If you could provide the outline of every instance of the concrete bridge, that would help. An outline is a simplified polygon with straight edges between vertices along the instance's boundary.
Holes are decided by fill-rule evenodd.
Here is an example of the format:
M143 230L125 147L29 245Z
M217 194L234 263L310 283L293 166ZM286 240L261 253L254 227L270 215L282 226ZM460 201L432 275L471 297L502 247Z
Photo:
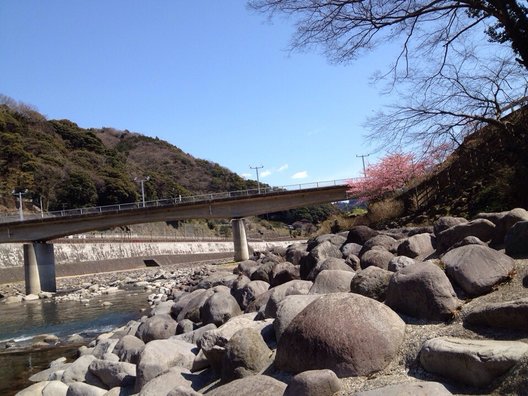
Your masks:
M43 291L56 291L55 262L53 245L50 241L57 238L80 233L120 226L143 223L195 219L232 219L232 227L236 262L249 259L248 247L243 218L301 207L344 200L348 199L346 180L328 182L320 182L294 186L294 189L278 188L261 188L257 190L248 190L204 195L192 197L179 197L174 199L108 206L104 207L86 208L40 214L23 220L7 216L0 218L0 243L24 243L24 268L27 294Z

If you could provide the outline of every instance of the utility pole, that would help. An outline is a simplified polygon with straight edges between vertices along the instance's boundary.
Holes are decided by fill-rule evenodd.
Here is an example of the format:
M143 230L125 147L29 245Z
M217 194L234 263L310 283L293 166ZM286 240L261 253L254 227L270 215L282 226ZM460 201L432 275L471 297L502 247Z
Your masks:
M367 157L371 154L368 154L364 155L356 155L356 157L360 157L362 158L362 162L363 168L364 177L366 177L366 172L365 161L365 157Z
M16 190L11 191L13 195L18 195L19 203L19 215L20 221L24 221L23 207L22 196L23 195L24 195L29 192L28 191L27 189L23 190L19 190L17 193Z
M263 168L262 164L261 166L252 167L250 164L250 169L254 169L256 170L257 184L258 190L258 194L260 194L260 190L259 173L259 169L261 169Z
M142 206L144 209L145 205L145 200L144 183L149 180L150 180L150 176L147 176L143 178L135 177L134 180L135 182L139 182L141 186L142 202Z

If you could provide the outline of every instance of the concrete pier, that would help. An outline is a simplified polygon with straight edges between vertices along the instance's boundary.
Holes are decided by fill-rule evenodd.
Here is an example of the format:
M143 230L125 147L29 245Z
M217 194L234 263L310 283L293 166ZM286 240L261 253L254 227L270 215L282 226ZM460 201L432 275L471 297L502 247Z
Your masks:
M56 288L55 261L53 244L42 242L34 242L30 244L28 243L23 245L24 255L24 266L26 290L26 294L37 294L42 291L55 292Z
M247 239L245 229L245 224L243 219L233 219L231 221L233 238L234 248L234 260L237 262L244 261L249 259L249 252Z

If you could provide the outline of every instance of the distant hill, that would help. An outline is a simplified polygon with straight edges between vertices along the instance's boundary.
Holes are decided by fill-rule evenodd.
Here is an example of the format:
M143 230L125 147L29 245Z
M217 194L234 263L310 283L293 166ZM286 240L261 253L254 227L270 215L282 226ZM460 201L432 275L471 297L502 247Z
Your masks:
M29 190L25 197L38 205L41 197L45 211L140 201L140 188L133 178L151 176L145 184L146 199L150 200L212 192L239 190L258 187L256 181L246 180L217 163L196 158L165 141L135 133L108 128L94 129L85 129L68 120L49 120L29 106L12 101L0 106L0 210L14 210L16 201L12 195L13 190Z

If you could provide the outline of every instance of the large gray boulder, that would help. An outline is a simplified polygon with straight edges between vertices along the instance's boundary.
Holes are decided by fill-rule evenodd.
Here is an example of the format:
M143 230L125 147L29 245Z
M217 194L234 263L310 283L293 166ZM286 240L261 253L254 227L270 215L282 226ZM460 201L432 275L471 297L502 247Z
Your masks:
M253 281L263 281L269 283L270 283L270 279L272 270L274 266L277 263L274 261L268 261L268 262L260 264L255 271L251 274L250 279Z
M324 242L328 241L334 245L339 248L346 242L346 238L343 236L339 234L323 234L311 239L307 242L307 250L310 251L315 247L320 244Z
M182 321L184 319L188 319L195 323L201 322L200 311L201 307L203 306L210 296L212 296L216 291L212 289L207 289L202 293L195 296L191 299L188 302L180 312L175 320L178 322Z
M354 393L354 396L447 396L452 395L443 384L437 382L423 381L418 381L414 382L409 382L393 385L386 386L366 391Z
M310 273L317 264L318 263L330 257L342 258L342 254L340 250L337 246L333 244L329 241L325 241L311 249L308 255L304 257L300 260L300 273L301 279L307 279Z
M217 327L215 324L211 323L210 324L204 325L194 330L174 336L169 338L171 340L179 340L184 341L191 344L195 344L202 335L207 331L216 329Z
M441 232L450 228L457 225L468 223L468 220L464 218L460 217L444 216L445 217L441 217L437 220L435 222L433 226L433 231L435 235L437 235Z
M362 249L359 254L360 258L368 251L376 247L384 249L393 253L397 251L398 246L400 242L394 238L390 236L384 234L380 234L373 237L364 243Z
M506 280L511 278L515 267L515 263L513 259L493 249L484 246L472 244L453 249L444 255L441 260L444 264L447 275L452 279L470 296L478 296L490 292L495 285Z
M528 331L528 298L523 298L518 300L493 303L488 303L474 308L467 313L464 318L464 325L480 326L513 330Z
M291 262L294 266L299 266L301 260L304 256L308 255L307 247L307 243L295 243L287 246L285 258L287 262Z
M294 280L278 286L270 290L271 294L269 299L265 307L264 313L266 318L272 318L276 316L277 309L278 305L286 296L300 294L308 294L313 284L311 281L299 280Z
M195 289L210 289L217 286L225 286L229 288L231 287L233 282L237 279L237 275L232 273L223 272L219 272L208 276L201 279L195 287Z
M139 396L155 396L166 395L174 388L178 386L192 386L192 381L186 378L191 374L189 370L181 367L172 367L165 372L147 382L141 389Z
M440 337L426 341L420 352L420 361L423 367L428 371L467 385L482 387L486 386L515 366L528 352L528 345L522 342L512 341L477 340L465 339L450 337Z
M137 331L135 336L144 342L147 343L154 340L166 339L176 334L177 322L169 315L159 314L146 319L139 327Z
M332 370L325 369L323 370L311 370L305 371L294 376L289 383L284 393L284 396L297 396L301 395L306 396L331 396L342 389L342 385L339 379Z
M528 221L521 221L516 223L513 227L508 230L505 237L505 250L507 255L514 256L523 256L528 254Z
M124 387L132 385L135 383L136 373L136 365L131 363L121 362L113 362L97 359L90 363L89 367L89 371L101 380L108 388L119 387Z
M443 271L438 266L428 261L401 269L393 275L389 283L386 296L385 304L400 313L417 318L426 319L436 321L445 321L452 318L461 305L449 280Z
M300 271L299 266L296 266L289 262L282 262L274 265L272 269L270 279L270 283L272 287L277 286L283 284L292 280L300 279Z
M346 258L350 256L351 255L359 256L360 251L361 252L362 247L363 246L356 243L347 243L340 248L344 258Z
M226 293L215 293L209 297L200 309L200 315L203 324L208 324L212 323L219 327L231 318L243 314L235 298Z
M226 345L234 334L238 331L244 328L252 328L260 332L266 341L266 338L263 333L268 332L267 328L273 332L272 321L254 321L256 314L246 314L234 317L217 329L206 331L197 342L198 347L202 350L216 372L221 373L221 368L225 352Z
M49 382L42 390L42 396L66 396L69 386L63 383L63 382L56 380L52 380L54 381L49 381Z
M479 218L483 218L492 221L496 226L495 230L495 234L493 238L492 243L496 244L500 244L504 243L505 237L510 228L514 226L517 222L522 221L528 221L528 211L522 208L516 208L509 211L502 212L498 213L480 213L475 217Z
M403 256L397 256L392 258L388 265L388 271L395 272L399 271L401 269L414 264L417 262L415 260L409 257Z
M118 341L118 339L106 338L108 339L102 339L98 341L92 352L93 355L97 358L101 359L108 353L112 353Z
M330 369L340 377L366 375L379 371L386 367L396 355L403 340L405 325L398 315L386 306L372 299L352 293L335 293L322 296L310 304L293 319L280 338L275 363L279 369L296 373L308 370L321 369Z
M239 304L242 309L246 309L251 302L255 300L255 298L264 293L268 290L270 286L269 283L262 281L258 280L256 281L252 281L248 283L242 288L240 296L240 300L236 300L240 303Z
M178 320L178 318L181 312L190 301L194 298L206 292L206 290L202 289L198 289L190 293L185 293L177 298L171 308L171 315L174 319Z
M172 367L177 366L192 370L194 360L198 351L195 345L178 340L155 340L147 343L141 354L137 366L136 390L140 391L145 384L160 374Z
M291 322L304 308L321 296L319 295L288 295L278 304L276 318L274 322L274 329L277 342L279 341L283 333Z
M355 243L359 245L363 245L370 239L374 237L380 233L374 230L367 226L363 226L355 226L350 229L348 233L347 238L345 243Z
M319 273L309 291L309 294L323 294L343 292L349 292L351 282L355 275L354 271L332 270L324 270Z
M445 252L456 243L469 236L474 236L485 242L491 241L495 232L495 224L488 220L484 219L477 219L466 223L458 224L438 233L436 236L436 248L438 252Z
M279 381L271 377L263 375L254 375L256 376L247 377L236 380L212 390L207 393L208 396L256 396L256 395L263 396L277 396L283 394L287 386L284 382Z
M114 348L113 352L119 357L120 361L130 363L137 364L140 355L146 344L140 339L132 335L125 335L119 340Z
M67 393L67 396L103 396L107 393L106 389L95 386L85 383L80 382L76 382L69 385Z
M325 270L334 270L349 271L353 272L354 270L346 263L344 259L339 258L331 257L316 264L316 266L312 270L306 279L312 281L317 277L319 273Z
M351 280L350 287L350 291L380 301L384 301L389 283L393 273L374 266L372 266L357 272Z
M64 372L62 377L62 381L67 384L71 384L75 382L82 382L90 380L90 377L94 377L92 373L88 369L92 361L98 359L92 355L83 355L74 361Z
M433 248L431 234L425 233L414 235L402 241L399 245L396 253L400 256L406 256L411 258L422 257L426 257L432 254L435 249Z
M382 269L387 270L390 262L394 257L392 253L388 251L383 248L373 248L363 253L360 259L360 264L362 269L368 268L370 266L375 266Z
M245 377L255 375L270 363L271 351L266 344L258 331L252 328L244 328L239 330L231 337L226 346L223 360L221 377L222 381L226 382Z
M244 260L246 261L239 262L236 268L233 270L234 274L241 275L243 275L249 278L250 278L253 272L257 269L259 265L256 261L252 260Z

